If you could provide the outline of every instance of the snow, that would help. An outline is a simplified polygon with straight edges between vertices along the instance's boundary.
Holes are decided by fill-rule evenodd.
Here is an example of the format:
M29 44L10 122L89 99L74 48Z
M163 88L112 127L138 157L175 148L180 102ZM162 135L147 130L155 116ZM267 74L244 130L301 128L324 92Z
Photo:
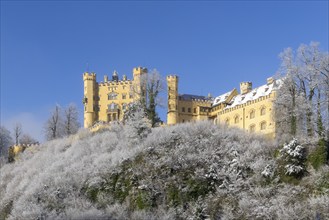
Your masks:
M226 93L216 97L213 102L212 105L214 105L212 106L217 105L221 103L225 102L228 97L232 92L233 90Z
M252 101L264 96L266 96L272 93L272 91L273 91L281 87L282 83L282 80L275 80L274 82L270 84L266 84L261 86L254 89L250 92L245 94L240 94L236 96L232 99L231 104L226 107L225 109L231 108L237 106L237 105L241 105L247 103L248 101Z

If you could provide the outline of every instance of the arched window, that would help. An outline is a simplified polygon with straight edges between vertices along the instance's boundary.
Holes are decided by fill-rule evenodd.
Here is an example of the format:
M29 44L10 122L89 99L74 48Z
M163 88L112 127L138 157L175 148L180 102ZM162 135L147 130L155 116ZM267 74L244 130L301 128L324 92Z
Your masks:
M260 126L261 130L265 130L266 128L266 122L264 121L265 122L261 122Z
M228 117L225 121L225 125L229 125L230 119Z
M266 113L266 108L264 107L262 107L260 111L261 116L262 115L265 115Z
M250 133L254 133L256 128L257 127L253 124L251 125L250 125L249 129Z
M237 124L239 123L239 115L236 115L234 118L234 123Z
M250 119L253 119L255 116L255 110L254 109L250 111Z

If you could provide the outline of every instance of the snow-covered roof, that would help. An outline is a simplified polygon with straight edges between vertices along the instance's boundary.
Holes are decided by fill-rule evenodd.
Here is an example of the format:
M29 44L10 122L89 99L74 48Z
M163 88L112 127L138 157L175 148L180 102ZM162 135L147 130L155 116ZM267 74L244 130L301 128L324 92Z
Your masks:
M215 97L212 103L213 107L215 105L217 105L221 103L225 102L225 101L232 92L233 90L226 93L216 97L216 99Z
M281 87L282 83L282 80L278 79L280 80L273 80L273 83L269 84L266 84L256 88L249 92L245 94L240 94L234 97L233 98L230 104L225 109L231 108L236 106L239 105L247 103L249 101L255 100L261 97L269 95L272 91L277 89Z

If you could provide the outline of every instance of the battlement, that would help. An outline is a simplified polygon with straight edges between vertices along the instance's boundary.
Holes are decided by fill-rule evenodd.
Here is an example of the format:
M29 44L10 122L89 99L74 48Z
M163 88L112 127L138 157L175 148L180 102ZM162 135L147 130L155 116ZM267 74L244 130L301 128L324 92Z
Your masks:
M96 80L96 73L92 72L93 73L85 72L83 74L83 80Z
M146 73L148 72L148 69L144 67L137 67L133 68L133 75L136 75Z
M178 80L179 77L176 75L168 75L167 78L167 80Z
M133 82L134 81L127 79L129 80L115 81L99 82L99 86L110 86L123 85L132 84Z

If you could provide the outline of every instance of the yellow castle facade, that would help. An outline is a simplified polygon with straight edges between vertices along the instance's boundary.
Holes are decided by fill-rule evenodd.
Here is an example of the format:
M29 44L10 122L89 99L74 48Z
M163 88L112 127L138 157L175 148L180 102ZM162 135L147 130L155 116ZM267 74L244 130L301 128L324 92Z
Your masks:
M273 108L273 102L276 96L276 91L280 87L281 81L268 78L266 84L253 89L251 82L240 82L240 92L235 88L219 96L215 97L184 94L179 94L178 90L179 76L170 74L167 78L168 103L167 120L167 125L173 125L179 123L190 122L204 120L211 120L216 124L224 124L231 127L236 127L252 133L259 133L271 137L275 137L275 124ZM113 72L111 80L106 74L103 81L98 83L96 80L96 74L86 72L83 74L84 88L84 95L83 99L84 107L84 128L92 128L97 122L108 123L114 121L122 121L125 110L128 108L129 104L144 98L146 94L145 85L145 78L148 72L147 68L141 67L137 67L133 69L133 79L129 80L124 74L121 80L116 71Z
M240 91L238 92L235 88L230 91L215 98L188 94L178 94L178 87L179 77L175 75L169 75L167 78L168 102L167 125L173 125L173 124L203 120L211 120L216 124L226 124L227 126L239 128L251 133L257 132L255 133L263 134L271 138L275 137L275 127L273 107L273 102L276 96L276 90L280 87L281 81L268 78L266 84L254 89L253 90L251 82L244 82L240 83Z
M84 103L84 128L90 128L97 122L103 122L122 121L124 112L127 109L129 104L138 100L139 100L145 96L144 78L148 72L147 68L139 67L133 68L133 79L129 80L126 75L123 75L122 79L119 79L118 73L114 71L110 80L106 74L104 77L104 81L98 83L96 80L96 74L86 72L83 74L84 90L83 105Z

